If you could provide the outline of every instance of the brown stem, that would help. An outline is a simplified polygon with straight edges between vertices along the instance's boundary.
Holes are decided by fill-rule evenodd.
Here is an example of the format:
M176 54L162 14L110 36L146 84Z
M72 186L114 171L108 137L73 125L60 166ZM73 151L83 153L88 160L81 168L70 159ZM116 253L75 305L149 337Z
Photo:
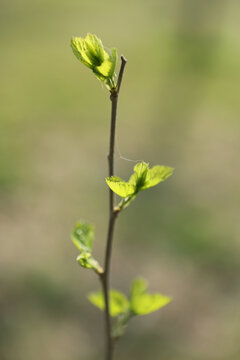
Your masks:
M106 360L113 360L113 352L114 344L111 333L111 323L109 307L109 282L110 264L112 248L113 237L115 221L117 217L118 212L114 211L114 194L110 188L109 190L109 217L108 228L107 241L105 255L104 273L100 276L102 283L104 297L105 303L105 310L104 314L105 318L106 344ZM126 59L121 55L121 61L122 61L117 83L117 88L111 92L110 100L112 105L111 114L111 122L110 135L109 150L108 159L109 173L109 177L114 176L114 148L115 140L116 120L117 112L118 96L126 63Z
M124 72L125 66L127 62L127 60L123 57L125 56L121 55L121 60L122 62L118 78L117 85L117 93L119 93L121 85Z

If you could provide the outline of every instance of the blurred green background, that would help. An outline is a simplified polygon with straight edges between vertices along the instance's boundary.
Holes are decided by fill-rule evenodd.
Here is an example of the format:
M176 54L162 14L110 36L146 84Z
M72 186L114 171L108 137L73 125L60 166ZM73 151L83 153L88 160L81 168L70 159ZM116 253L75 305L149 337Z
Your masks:
M120 217L116 229L111 280L115 288L127 292L133 278L140 275L149 279L150 291L158 291L173 296L174 302L157 313L133 320L116 348L116 360L240 360L240 315L239 298L240 252L239 233L240 169L239 165L240 137L239 115L240 51L239 2L218 0L129 1L35 0L2 0L0 16L1 57L0 126L0 360L103 360L103 332L102 313L87 302L86 293L99 288L98 280L94 274L79 267L75 261L77 252L70 240L70 230L79 218L96 224L95 256L102 261L107 227L108 191L106 184L110 104L107 91L88 69L75 59L69 45L71 35L84 36L88 32L96 33L107 47L116 47L128 60L120 96L117 131L116 173L127 180L135 163L121 158L150 161L150 165L163 164L175 167L175 175L158 187L142 193Z

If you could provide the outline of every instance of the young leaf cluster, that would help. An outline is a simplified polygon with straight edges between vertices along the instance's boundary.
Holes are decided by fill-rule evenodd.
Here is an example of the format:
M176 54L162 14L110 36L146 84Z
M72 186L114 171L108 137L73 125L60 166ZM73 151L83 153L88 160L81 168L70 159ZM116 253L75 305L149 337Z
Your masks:
M99 274L103 273L103 269L102 268L99 264L93 257L91 251L92 253L92 247L94 239L94 229L93 225L90 224L85 222L79 221L75 226L72 232L71 237L74 244L81 252L79 256L77 258L78 263L83 267L85 268L92 269Z
M85 38L77 37L73 37L71 40L71 47L75 56L86 66L92 70L96 77L106 85L109 90L116 88L115 79L115 70L117 59L117 52L115 48L110 49L104 48L100 39L96 35L88 33Z
M128 322L133 316L141 315L145 315L153 312L165 306L172 300L171 297L166 296L159 293L150 294L146 291L148 286L146 280L141 278L136 278L131 287L129 298L128 298L122 293L116 290L110 290L109 294L110 312L111 317L117 317L113 330L113 336L119 338L124 332ZM91 303L103 311L105 308L104 297L102 291L89 293L88 298Z
M111 190L118 195L123 198L117 208L119 211L127 207L136 196L139 192L152 187L167 179L173 172L173 168L165 166L155 166L150 169L149 164L144 162L141 162L136 164L134 168L134 172L129 179L129 181L127 182L116 176L106 178L106 181Z

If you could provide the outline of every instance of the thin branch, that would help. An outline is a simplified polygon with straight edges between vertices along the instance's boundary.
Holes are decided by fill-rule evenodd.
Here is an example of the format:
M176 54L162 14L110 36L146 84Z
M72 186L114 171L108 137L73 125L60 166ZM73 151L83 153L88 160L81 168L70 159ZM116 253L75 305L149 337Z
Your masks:
M111 323L109 307L109 282L110 264L112 249L113 238L115 221L117 217L118 212L114 211L114 194L110 188L109 191L109 218L107 240L105 255L104 273L100 277L102 283L103 291L105 302L105 319L106 341L106 360L113 360L113 350L114 344L111 333ZM121 57L122 61L117 83L117 90L111 92L110 100L112 104L111 113L111 126L110 131L109 152L108 156L109 176L110 177L114 175L114 155L115 135L116 125L117 111L118 97L126 63L126 59L122 56Z
M122 61L120 70L117 83L117 93L119 93L121 85L124 72L125 66L127 62L127 60L123 57L125 56L121 55L121 61Z

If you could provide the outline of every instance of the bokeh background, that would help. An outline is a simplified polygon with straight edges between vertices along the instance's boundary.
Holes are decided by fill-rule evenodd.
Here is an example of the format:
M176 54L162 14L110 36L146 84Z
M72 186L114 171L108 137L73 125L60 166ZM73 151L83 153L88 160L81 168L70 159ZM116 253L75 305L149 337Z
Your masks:
M163 164L175 167L175 175L156 188L143 192L118 220L113 254L111 279L114 287L127 293L132 280L139 275L148 279L151 291L158 291L173 296L174 300L170 305L156 313L132 321L116 349L116 360L177 360L240 360L240 287L239 283L240 267L239 168L240 134L239 118L240 110L239 88L240 78L240 24L239 17L240 5L238 1L208 0L91 1L75 0L2 0L0 16L1 57L0 138L0 360L103 360L103 314L86 300L86 293L100 287L95 274L80 268L75 261L77 252L70 240L71 229L79 218L95 223L96 235L94 255L102 261L107 227L108 191L106 184L110 104L107 91L88 69L77 61L68 45L72 35L83 36L88 32L96 33L107 47L116 47L128 60L119 101L116 158L116 173L127 180L135 163L124 159L149 161L150 165Z

